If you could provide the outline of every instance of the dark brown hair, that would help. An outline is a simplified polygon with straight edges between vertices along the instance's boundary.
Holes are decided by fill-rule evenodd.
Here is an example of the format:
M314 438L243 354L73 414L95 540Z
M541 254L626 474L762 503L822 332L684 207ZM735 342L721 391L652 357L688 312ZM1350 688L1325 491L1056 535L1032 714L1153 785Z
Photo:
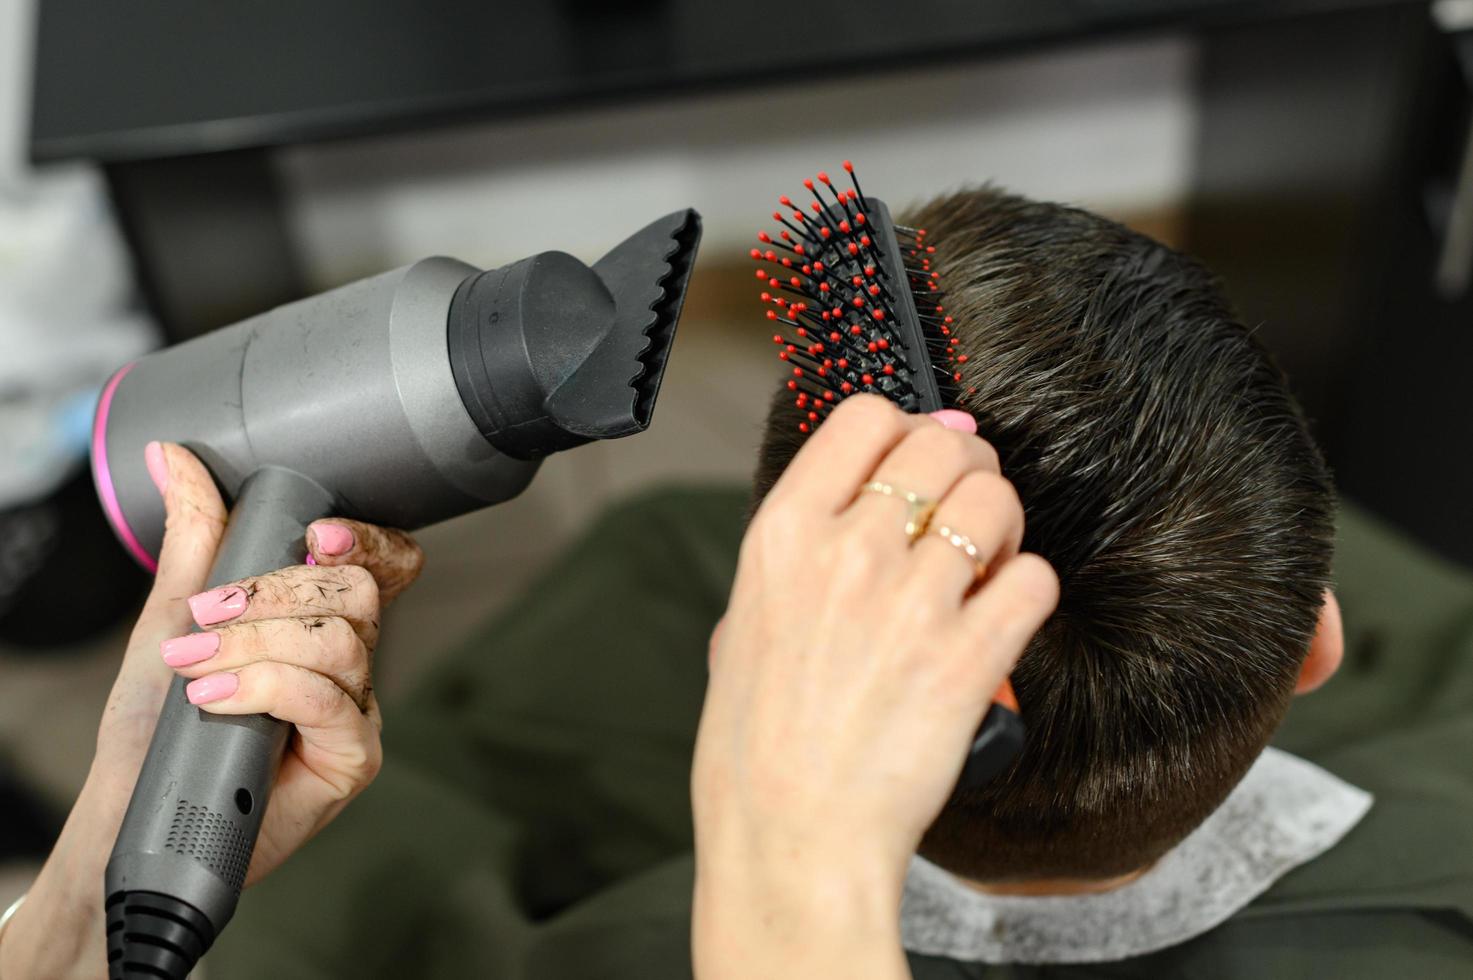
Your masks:
M1029 646L1011 676L1028 730L1027 746L1010 770L985 788L949 803L927 835L921 853L956 873L981 880L1120 875L1156 860L1215 809L1259 754L1285 711L1321 609L1332 552L1333 497L1329 473L1279 369L1232 313L1211 274L1195 260L1097 215L982 188L940 197L908 216L907 224L927 228L973 390L960 399L997 451L1026 508L1026 547L1051 561L1061 580L1059 608ZM755 481L759 501L803 443L790 393L780 391L771 410Z

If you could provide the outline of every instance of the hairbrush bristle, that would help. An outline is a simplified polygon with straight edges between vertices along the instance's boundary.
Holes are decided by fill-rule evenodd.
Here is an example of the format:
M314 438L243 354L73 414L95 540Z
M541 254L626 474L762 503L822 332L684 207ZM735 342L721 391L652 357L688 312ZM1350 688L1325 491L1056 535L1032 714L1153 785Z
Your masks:
M781 328L772 338L793 373L786 386L794 392L800 431L811 432L833 406L852 393L871 392L885 396L908 412L930 412L952 405L963 375L936 271L931 268L935 249L926 243L926 230L895 225L883 201L863 195L851 162L843 163L853 189L838 191L825 171L802 183L813 197L808 214L784 194L773 217L782 227L775 238L765 230L757 235L764 248L750 250L753 260L780 266L780 272L763 265L755 274L770 287L761 294L769 319ZM826 201L820 187L834 199Z

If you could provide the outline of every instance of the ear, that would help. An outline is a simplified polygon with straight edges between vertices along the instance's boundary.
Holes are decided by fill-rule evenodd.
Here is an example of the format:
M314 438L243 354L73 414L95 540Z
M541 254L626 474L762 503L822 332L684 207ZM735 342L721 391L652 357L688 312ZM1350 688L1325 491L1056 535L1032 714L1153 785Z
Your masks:
M1295 695L1308 693L1318 688L1333 675L1340 665L1344 654L1344 638L1340 609L1333 592L1327 589L1324 594L1324 601L1315 633L1312 639L1295 688Z

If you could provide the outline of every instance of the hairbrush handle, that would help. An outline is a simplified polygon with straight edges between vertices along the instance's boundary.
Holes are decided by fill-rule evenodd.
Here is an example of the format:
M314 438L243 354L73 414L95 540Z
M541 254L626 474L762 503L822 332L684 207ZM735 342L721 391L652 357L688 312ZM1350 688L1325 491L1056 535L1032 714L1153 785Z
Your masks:
M1002 772L1023 748L1027 729L1017 711L997 700L990 706L974 739L954 792L981 788Z
M138 976L184 978L233 916L291 726L266 715L214 715L189 703L183 677L176 677L170 687L106 870L105 883L110 977L116 980ZM289 470L268 467L250 476L242 486L209 578L212 587L301 563L305 554L303 539L308 524L332 512L333 499L314 482Z

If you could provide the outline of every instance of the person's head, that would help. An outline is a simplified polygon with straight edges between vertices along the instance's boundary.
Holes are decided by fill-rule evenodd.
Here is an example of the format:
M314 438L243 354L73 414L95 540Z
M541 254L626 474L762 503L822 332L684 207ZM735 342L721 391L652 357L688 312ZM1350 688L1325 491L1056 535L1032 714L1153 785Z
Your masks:
M1020 659L1011 677L1028 731L1026 748L1004 776L948 805L926 837L921 852L955 873L979 880L1112 877L1146 866L1175 844L1215 809L1261 752L1297 688L1317 684L1338 659L1338 613L1327 599L1333 534L1333 493L1326 466L1278 368L1229 308L1209 271L1192 259L1094 214L983 188L937 198L904 219L926 229L969 375L959 407L973 414L1023 501L1028 526L1023 547L1050 560L1062 584L1059 607ZM773 403L754 480L759 501L804 442L790 393L782 389ZM1327 614L1315 656L1307 658L1322 610Z

